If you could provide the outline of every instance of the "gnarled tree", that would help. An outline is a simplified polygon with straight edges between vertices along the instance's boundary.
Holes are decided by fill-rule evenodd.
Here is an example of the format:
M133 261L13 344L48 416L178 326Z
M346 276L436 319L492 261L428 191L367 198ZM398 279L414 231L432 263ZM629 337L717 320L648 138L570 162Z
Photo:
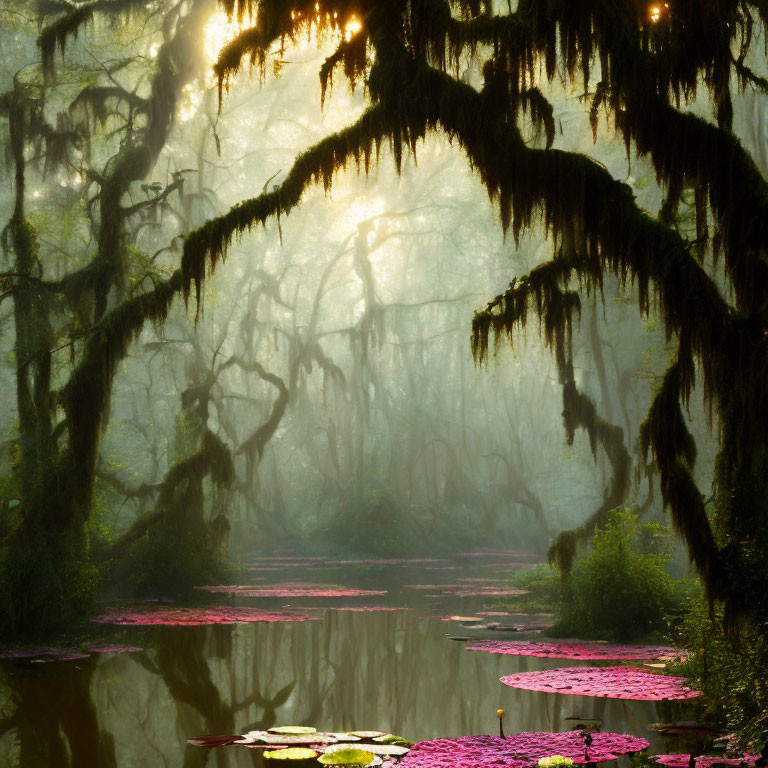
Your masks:
M655 459L664 500L712 596L724 600L732 616L764 612L764 606L744 596L764 593L768 485L766 320L768 187L732 131L731 81L762 90L767 83L752 65L755 26L768 20L764 0L672 1L653 10L638 0L519 0L515 10L495 8L490 0L327 0L221 0L221 7L247 27L223 48L215 68L222 100L231 78L250 61L264 72L271 55L286 41L317 29L337 38L337 47L321 68L318 98L322 99L338 66L351 84L364 83L370 104L358 120L299 155L283 181L186 235L180 268L145 292L122 300L120 241L125 213L121 201L131 181L143 178L151 168L171 122L174 96L192 74L189 52L211 0L192 0L174 5L149 94L83 93L82 103L100 104L115 99L145 117L104 172L95 176L101 209L97 254L92 265L63 282L62 292L92 295L89 323L71 378L59 394L66 420L43 428L55 435L53 461L42 464L21 451L27 467L54 467L44 493L54 488L58 503L80 532L88 513L101 426L106 418L115 366L144 322L163 319L175 294L201 302L203 283L238 235L298 207L306 187L317 182L329 189L338 170L353 164L367 172L388 144L397 168L430 132L444 133L461 148L498 207L502 228L515 236L536 225L552 238L554 259L512 286L475 316L471 335L476 359L484 360L494 335L509 336L536 314L555 353L564 396L566 432L587 429L593 449L604 448L613 468L612 485L595 519L626 493L629 465L621 436L576 387L570 341L581 290L599 294L607 275L635 288L641 313L657 312L678 353L654 399L641 438ZM650 159L667 197L658 217L640 208L629 187L587 156L555 148L557 123L546 93L557 79L584 91L594 131L603 112L633 154ZM714 511L709 514L692 474L696 450L682 414L698 377L717 427L720 443ZM43 62L50 67L54 51L93 14L108 10L142 12L129 0L95 0L66 13L42 35ZM40 537L43 503L24 500L15 541ZM680 109L702 87L713 100L713 120L706 120ZM687 192L695 198L695 232L687 233L675 214ZM457 75L468 56L482 63L483 85L476 89ZM25 606L20 583L35 569L16 556L14 605ZM23 214L13 215L16 258L24 251ZM14 290L36 285L31 267L19 268ZM43 610L40 603L16 609L17 625Z
M324 89L338 63L352 82L363 77L372 104L353 125L325 138L298 158L282 184L212 220L186 237L182 267L184 297L193 291L198 301L205 275L224 258L232 238L273 216L285 215L300 203L303 190L314 181L329 187L337 170L352 162L367 171L383 143L389 142L397 165L431 131L441 131L458 143L498 205L502 226L514 234L538 224L553 238L555 259L535 274L516 282L473 319L473 346L478 361L485 357L492 333L509 335L532 314L538 315L559 358L568 432L582 426L610 452L617 489L627 483L625 459L611 453L611 428L578 393L568 370L570 328L579 305L577 292L567 288L569 280L585 290L598 292L608 274L636 288L641 313L658 312L678 350L642 431L643 446L655 456L663 498L712 597L723 599L733 616L765 609L747 598L765 573L765 507L768 460L765 425L768 421L766 334L766 182L732 131L731 79L747 87L764 87L764 81L748 64L756 24L765 22L768 11L760 1L730 0L707 5L681 0L652 9L639 2L520 0L514 12L498 14L481 0L428 0L296 2L290 6L266 0L225 0L226 10L254 23L224 48L216 68L222 90L248 60L264 67L272 45L317 25L339 31L341 42L320 73ZM588 90L592 78L600 77L591 99L590 115L594 129L603 110L632 153L649 158L668 197L658 218L638 207L630 188L586 156L553 148L556 126L544 90L557 76ZM682 413L698 377L719 432L720 445L714 514L709 515L692 475L695 451ZM695 192L696 231L693 239L673 223L684 190ZM478 91L452 75L466 54L482 58L484 83ZM715 105L712 123L679 108L703 86ZM527 115L545 130L545 148L526 142L522 119Z

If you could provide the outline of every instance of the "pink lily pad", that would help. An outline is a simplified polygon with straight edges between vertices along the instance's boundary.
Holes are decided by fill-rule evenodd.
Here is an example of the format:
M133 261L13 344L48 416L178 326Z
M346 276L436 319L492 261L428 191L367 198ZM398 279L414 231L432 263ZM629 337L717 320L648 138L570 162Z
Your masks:
M352 589L299 582L287 582L280 584L262 587L251 585L225 586L200 586L195 589L218 593L225 593L243 597L269 597L292 598L301 597L332 598L386 595L387 591L378 590Z
M583 737L579 731L551 733L547 732L521 733L508 736L506 739L518 753L529 757L536 762L542 757L557 754L571 758L575 763L590 762L601 762L615 759L619 755L638 752L650 746L648 740L626 734L610 733L592 733L589 747L585 746Z
M188 738L187 742L194 746L212 748L231 745L243 737L240 735L228 735L226 736L207 736Z
M288 555L273 555L269 556L250 557L250 562L271 561L279 562L282 561L302 561L313 562L324 561L328 558L321 556L310 556Z
M508 686L530 690L575 695L638 700L685 699L700 696L702 692L693 690L685 685L686 678L653 674L639 669L626 667L586 668L575 667L520 673L502 677L499 681Z
M36 661L40 662L49 661L61 661L80 660L89 658L90 653L72 649L52 648L37 648L35 649L13 650L0 653L0 659L27 661Z
M443 594L459 597L480 596L516 596L527 594L528 590L520 589L496 583L497 584L481 585L475 586L467 584L444 584L440 585L430 584L422 584L404 585L406 588L420 590L438 590Z
M514 588L501 588L490 587L486 588L480 588L457 590L452 590L446 591L446 594L452 594L458 597L483 596L518 596L528 594L529 590Z
M119 653L140 652L144 650L143 648L135 646L102 644L104 645L92 645L88 647L88 651L92 653Z
M442 562L446 561L441 558L391 558L387 559L381 558L369 558L371 559L348 560L333 561L336 565L396 565L411 564L415 565Z
M393 612L411 610L409 607L395 606L335 606L328 609L333 611L356 612Z
M542 556L536 553L532 553L509 551L493 551L489 552L480 552L458 553L457 557L503 557L521 559L530 559L541 560Z
M533 768L541 757L557 754L568 757L577 763L609 761L616 759L618 755L640 751L648 746L648 740L627 735L609 733L592 735L592 744L587 749L579 732L560 733L522 733L503 738L495 736L473 736L418 742L399 764L404 768L492 768Z
M487 640L468 646L466 650L484 651L497 654L552 658L595 660L609 660L613 659L626 660L634 659L647 660L680 656L683 652L668 646L646 646L614 645L592 642L564 643Z
M145 626L201 626L205 625L262 622L285 622L306 621L319 618L310 615L275 611L264 611L253 608L237 607L195 608L137 608L128 609L111 609L91 620L98 623Z
M759 756L754 755L745 754L738 758L729 758L714 756L699 756L695 758L695 764L696 768L710 768L717 765L739 766L743 764L754 765ZM660 764L672 768L688 768L690 761L690 754L667 754L654 756L655 761Z

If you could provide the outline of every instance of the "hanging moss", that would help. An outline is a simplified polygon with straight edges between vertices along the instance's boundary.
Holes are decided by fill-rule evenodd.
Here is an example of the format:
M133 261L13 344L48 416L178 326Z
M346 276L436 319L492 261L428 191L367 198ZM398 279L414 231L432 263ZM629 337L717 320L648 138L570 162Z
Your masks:
M546 344L554 349L563 387L566 432L586 428L594 451L599 444L608 452L614 476L605 501L626 491L620 431L598 417L593 404L574 388L570 352L572 319L580 309L579 290L599 291L606 273L637 287L640 312L658 312L677 351L677 358L651 408L642 439L658 465L664 499L711 591L740 606L730 575L760 568L759 548L742 545L762 515L759 499L768 475L768 450L762 425L768 422L768 356L766 348L768 185L731 131L731 76L759 85L744 63L753 37L753 11L765 20L768 15L764 2L674 0L653 21L639 1L519 0L515 13L495 16L481 0L327 0L318 13L313 0L221 0L225 12L254 23L223 50L216 71L222 89L248 58L263 69L272 47L313 29L337 36L354 14L362 29L341 44L321 69L321 100L338 64L352 85L363 79L373 105L351 127L327 137L297 158L283 185L239 205L186 236L181 269L150 293L107 312L107 295L123 291L121 198L132 182L146 177L166 141L179 90L196 72L190 53L206 18L207 4L195 3L160 50L147 107L149 126L108 163L101 186L97 268L79 277L93 295L93 331L86 339L83 357L63 393L70 436L67 469L74 468L77 515L87 515L100 428L106 416L114 371L131 338L146 320L162 320L177 290L188 300L193 286L199 310L203 281L225 256L232 239L272 216L290 213L309 184L320 182L328 189L336 172L353 162L367 173L383 142L389 142L396 168L429 132L441 132L461 147L498 207L503 229L518 238L521 231L536 226L551 237L559 258L516 283L474 318L472 342L477 361L485 358L490 341L524 326L529 312L538 315ZM551 149L555 127L539 79L562 76L587 92L597 64L601 78L589 111L594 131L601 110L632 152L649 157L667 197L658 220L639 210L630 188L585 156ZM694 452L680 412L696 383L702 388L706 404L719 419L721 448L713 526L691 476ZM120 12L142 5L135 0L96 0L69 11L43 31L41 42L43 61L49 69L57 46L61 47L97 12ZM674 227L677 206L686 190L694 192L697 242L689 244ZM478 92L454 76L465 55L484 57L484 87ZM679 109L704 83L717 125ZM546 133L546 150L527 147L518 126L525 113ZM723 293L708 273L720 260L727 285ZM108 109L99 95L94 110Z
M352 162L368 171L374 153L386 135L383 123L383 111L376 106L367 110L353 125L329 136L297 157L285 181L274 190L236 205L225 215L208 221L185 238L182 261L183 291L187 302L193 285L198 306L203 282L209 269L214 270L218 263L226 258L227 249L232 238L267 220L272 215L287 214L299 203L305 187L317 180L329 189L334 173Z
M44 28L38 41L41 51L43 70L50 74L53 70L54 55L57 48L64 54L67 43L70 37L77 37L79 31L91 21L96 13L102 14L113 17L130 13L145 6L145 0L95 0L76 6L64 6L67 10L61 17Z
M412 150L427 131L440 130L459 143L500 209L502 225L517 237L523 228L539 225L580 259L548 267L559 282L573 274L587 290L599 289L605 272L637 287L641 312L657 309L671 338L678 342L677 393L656 401L649 422L680 424L679 400L687 400L698 372L707 405L723 419L722 456L744 464L755 478L766 474L764 441L756 427L768 414L764 323L759 314L766 301L766 183L728 128L733 44L743 53L750 39L749 4L728 0L713 6L678 2L655 23L641 4L521 0L515 13L494 18L476 9L455 18L447 1L420 0L407 4L391 3L385 18L376 2L361 2L357 10L366 18L365 34L376 55L366 79L375 117L375 132L358 123L347 131L343 145L336 136L297 159L283 206L277 192L243 204L190 236L185 249L185 289L194 282L198 298L207 265L214 267L234 235L297 203L304 185L320 179L327 187L335 171L364 148L388 138L398 168L404 147ZM628 148L651 157L660 182L670 190L662 219L656 221L637 207L629 187L613 179L599 164L576 154L527 148L515 126L518 110L529 109L547 125L547 110L534 91L539 61L550 79L556 75L558 60L571 81L579 75L586 93L594 61L599 60L603 79L592 105L593 128L602 108L623 136ZM564 349L579 297L571 290L556 292L535 279L511 289L474 318L473 345L477 360L485 357L490 335L509 334L529 310L541 318L545 339L555 350ZM649 429L646 434L660 470L662 492L711 590L723 590L709 548L703 504L687 469L691 451L681 431L673 449L662 444L660 429ZM245 37L227 51L226 74L234 73L245 55L261 52L279 35L291 35L302 24L271 3L253 3L261 32L256 48L245 45ZM481 43L493 46L480 93L447 75L462 53L478 51ZM668 225L684 188L695 190L698 238L694 249ZM585 423L594 443L602 429L605 444L617 443L565 379L568 429ZM694 94L701 78L712 96L719 127L676 109L680 102ZM731 307L707 273L706 258L720 256L736 300ZM613 466L617 492L627 486L628 471L617 471L624 459ZM706 225L706 206L714 215L718 237L712 241ZM730 526L739 511L729 506ZM330 2L329 10L348 6Z

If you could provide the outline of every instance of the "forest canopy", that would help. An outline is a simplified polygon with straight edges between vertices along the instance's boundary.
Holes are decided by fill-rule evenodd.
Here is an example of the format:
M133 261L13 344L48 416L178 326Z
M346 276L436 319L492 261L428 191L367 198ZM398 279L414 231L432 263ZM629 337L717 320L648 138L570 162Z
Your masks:
M0 102L10 178L3 235L2 326L10 361L2 377L15 402L5 447L0 526L0 606L9 632L48 631L86 613L97 593L120 584L145 593L223 578L228 532L279 536L285 529L283 459L301 447L316 483L315 541L337 538L365 519L385 551L411 546L438 528L440 514L463 535L477 516L489 532L503 509L526 518L531 538L566 575L577 552L617 506L633 501L640 513L668 511L711 598L725 605L725 623L764 622L768 494L767 191L760 147L765 138L744 115L766 94L765 4L756 0L652 3L623 0L484 2L480 0L166 1L105 0L77 3L44 1L4 9L3 49L19 54L5 61ZM595 457L562 474L563 492L581 496L579 515L560 515L541 499L562 439L552 437L561 416L566 440ZM109 462L116 429L128 426L146 447L136 478ZM459 328L479 367L465 366L468 356L426 346L425 326ZM279 121L282 155L249 165ZM272 88L289 102L309 99L317 111L286 119ZM414 410L405 442L391 425L405 402ZM552 355L554 369L521 332L531 323ZM351 185L357 172L364 190L391 189L366 206ZM502 372L507 342L513 346L515 378ZM590 496L574 492L585 475L600 488ZM390 454L369 460L385 433ZM533 439L542 446L536 468L527 454ZM481 185L498 221L493 220L473 185ZM153 426L158 420L170 431L162 446ZM347 218L330 214L347 195ZM544 398L548 412L524 417ZM507 434L487 436L503 417ZM201 573L183 573L190 560L203 565ZM350 533L349 548L367 545Z

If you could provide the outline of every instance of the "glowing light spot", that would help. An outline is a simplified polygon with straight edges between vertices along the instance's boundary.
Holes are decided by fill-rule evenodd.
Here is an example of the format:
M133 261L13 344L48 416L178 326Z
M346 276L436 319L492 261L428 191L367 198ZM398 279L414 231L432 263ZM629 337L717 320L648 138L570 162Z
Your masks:
M344 37L346 42L349 42L353 36L357 34L362 28L362 23L353 15L347 22L344 28Z
M206 25L204 31L204 47L207 58L211 61L215 61L223 47L233 39L239 33L250 25L247 17L239 21L235 13L230 19L224 11L217 11Z
M650 20L654 23L659 21L661 14L661 9L657 6L653 6L650 10Z
M155 42L150 46L148 54L150 58L156 58L160 48L160 43Z
M197 112L202 100L202 94L195 84L189 83L183 88L183 96L179 111L179 119L184 122L192 118Z

